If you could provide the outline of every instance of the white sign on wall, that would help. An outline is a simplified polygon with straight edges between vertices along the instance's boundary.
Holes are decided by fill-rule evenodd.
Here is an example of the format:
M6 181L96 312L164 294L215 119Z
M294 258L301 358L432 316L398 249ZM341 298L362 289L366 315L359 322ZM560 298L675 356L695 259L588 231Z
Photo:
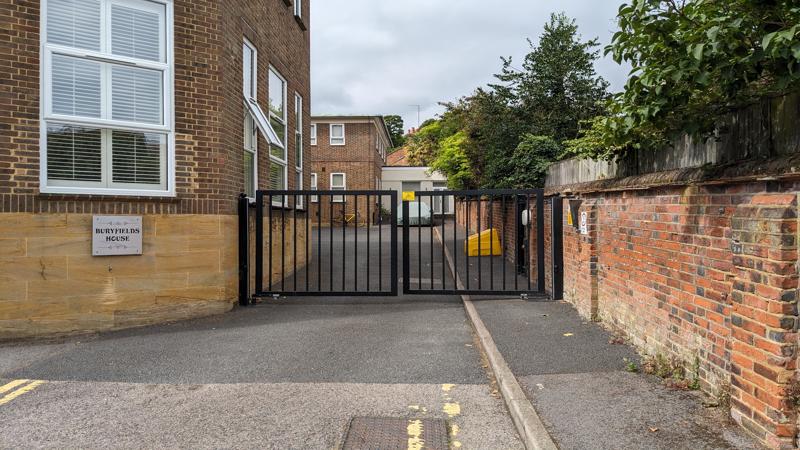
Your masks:
M141 216L93 216L93 248L92 252L94 256L140 255L142 255L142 235L143 233Z
M584 211L585 212L581 212L580 221L580 233L583 235L587 235L589 234L588 229L588 213Z

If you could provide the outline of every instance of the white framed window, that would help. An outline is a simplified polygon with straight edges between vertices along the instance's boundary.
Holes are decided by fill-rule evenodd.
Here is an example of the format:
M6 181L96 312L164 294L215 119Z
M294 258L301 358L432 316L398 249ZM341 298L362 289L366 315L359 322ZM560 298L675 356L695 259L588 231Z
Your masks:
M332 191L342 191L346 190L346 173L331 173L330 178L330 186ZM343 195L341 196L333 196L331 201L335 203L343 203L345 199Z
M345 124L330 124L330 145L335 146L344 146L346 141L345 140Z
M169 0L47 0L42 2L41 27L41 74L40 191L46 193L117 195L175 196L173 108L173 5Z
M271 190L286 190L288 173L286 165L279 164L271 160L269 172L270 177L269 188ZM283 196L273 196L272 201L272 206L279 207L284 207L288 206L288 200Z
M246 99L257 99L257 50L251 42L245 38L243 42L243 93Z
M294 0L294 15L299 18L302 18L302 0Z
M270 188L274 190L286 190L288 186L287 139L288 130L287 123L288 110L287 105L287 82L274 68L270 66L268 81L269 103L269 123L282 145L270 145ZM287 198L275 197L273 201L273 206L285 207Z
M318 190L318 177L317 173L313 173L311 174L310 183L310 190L314 191ZM312 195L311 198L311 202L314 203L318 203L319 200L317 195Z
M251 199L255 199L258 182L258 173L257 168L258 154L257 147L258 140L257 127L253 118L249 111L244 110L244 143L243 162L245 194Z
M316 146L317 144L317 125L313 123L310 127L310 142L312 146Z
M298 170L302 171L304 159L303 132L303 98L297 93L295 93L295 165Z
M268 80L269 86L269 116L270 124L277 134L280 142L287 143L287 95L286 81L274 68L270 67ZM272 157L280 161L285 163L287 159L286 150L286 146L281 147L275 146L270 151Z
M243 161L243 169L245 193L250 199L255 199L258 183L257 160L258 162L258 128L255 120L252 114L245 107L244 114L244 133L243 140L244 144ZM245 38L243 42L243 94L246 99L255 100L257 96L257 50L254 45Z

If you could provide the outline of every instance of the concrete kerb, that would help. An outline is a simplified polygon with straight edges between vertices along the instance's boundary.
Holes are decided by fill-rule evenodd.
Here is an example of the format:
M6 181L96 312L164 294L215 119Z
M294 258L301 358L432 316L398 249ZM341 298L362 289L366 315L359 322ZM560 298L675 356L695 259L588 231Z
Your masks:
M528 450L554 450L558 448L507 363L495 344L492 336L480 317L469 295L461 296L468 317L477 336L499 386L500 391L519 434ZM444 246L446 259L450 270L455 280L458 289L463 289L463 285L458 274L454 271L454 264L450 251L443 242L438 229L435 229L436 237Z

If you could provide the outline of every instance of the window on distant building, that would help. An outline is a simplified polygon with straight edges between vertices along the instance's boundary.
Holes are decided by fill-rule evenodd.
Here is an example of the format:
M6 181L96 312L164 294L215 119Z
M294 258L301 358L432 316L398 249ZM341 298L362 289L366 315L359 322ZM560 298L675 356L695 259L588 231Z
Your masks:
M167 196L174 195L174 151L172 121L172 39L169 32L172 1L118 0L50 0L43 4L42 18L43 50L41 54L42 90L41 192L59 193Z
M311 175L310 184L310 190L314 191L318 190L318 177L316 173L312 173ZM311 198L311 202L313 203L317 203L318 201L318 196L316 195L312 195Z
M330 186L332 191L336 191L340 190L342 191L346 190L346 174L342 173L331 173L331 179ZM344 202L344 196L333 196L332 202L336 203L340 203Z
M337 146L341 146L345 145L345 124L330 124L330 145Z
M316 124L312 124L310 128L310 142L312 146L316 146L317 144L317 126Z
M254 199L256 195L257 185L257 164L258 158L257 154L258 132L253 116L246 107L244 113L244 150L243 161L245 193L249 198ZM243 94L246 99L256 99L257 75L257 50L249 41L245 39L243 45Z

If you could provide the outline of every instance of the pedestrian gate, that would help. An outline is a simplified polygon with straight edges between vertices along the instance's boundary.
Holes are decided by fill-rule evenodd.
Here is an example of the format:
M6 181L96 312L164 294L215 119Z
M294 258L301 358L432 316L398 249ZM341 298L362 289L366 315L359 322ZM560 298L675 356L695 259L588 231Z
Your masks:
M273 190L256 192L255 202L243 196L239 200L240 229L239 235L240 303L247 306L253 299L287 297L398 296L401 282L403 295L427 295L524 296L543 293L545 284L545 224L543 190L423 191L403 193L402 203L395 191L369 190L361 191Z

